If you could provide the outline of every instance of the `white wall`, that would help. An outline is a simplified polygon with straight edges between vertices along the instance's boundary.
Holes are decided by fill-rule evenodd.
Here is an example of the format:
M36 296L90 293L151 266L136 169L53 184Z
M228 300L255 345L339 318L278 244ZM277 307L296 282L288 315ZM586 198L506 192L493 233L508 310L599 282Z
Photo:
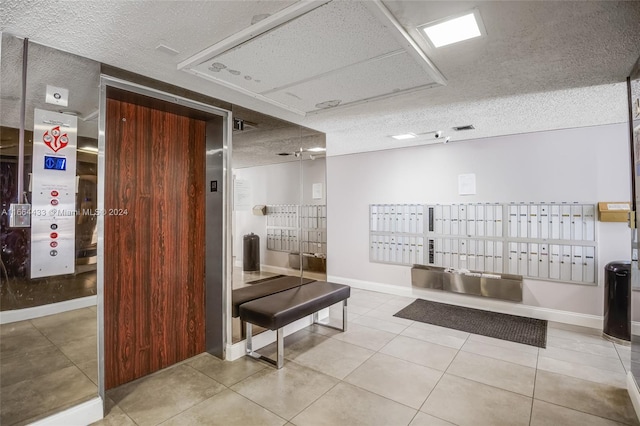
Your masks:
M237 169L232 170L235 178L248 181L251 188L251 205L300 204L300 166L298 162L288 162L279 164ZM246 211L234 211L233 234L233 251L236 263L243 261L243 236L251 232L260 236L260 256L261 264L279 267L288 267L288 253L266 250L266 216L254 216L251 210ZM315 160L305 160L302 167L303 187L303 204L326 204L325 169L326 162L324 158L319 158ZM323 187L323 199L312 199L312 187L313 183L321 183Z
M370 263L368 245L368 205L378 203L542 202L576 201L580 202L625 201L630 199L630 177L628 124L610 125L532 133L374 152L327 157L328 219L328 278L338 282L360 282L375 288L377 283L407 288L411 288L410 267ZM523 305L601 316L603 308L603 267L608 261L629 259L630 255L630 231L625 223L597 223L599 286L591 286L525 279ZM477 196L457 196L457 176L475 172L477 180ZM431 291L436 298L443 292Z

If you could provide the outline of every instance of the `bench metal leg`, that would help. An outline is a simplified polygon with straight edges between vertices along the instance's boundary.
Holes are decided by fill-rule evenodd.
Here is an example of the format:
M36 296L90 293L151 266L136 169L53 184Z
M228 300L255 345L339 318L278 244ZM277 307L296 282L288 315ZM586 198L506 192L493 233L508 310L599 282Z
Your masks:
M343 306L342 319L342 328L337 327L319 322L318 317L318 312L312 313L312 318L313 324L318 325L329 328L335 329L343 332L347 331L347 299L342 301Z
M252 344L252 324L246 321L246 354L254 358L262 360L267 362L275 366L279 369L283 368L284 362L284 332L283 328L276 329L277 337L277 348L276 361L270 358L253 351Z

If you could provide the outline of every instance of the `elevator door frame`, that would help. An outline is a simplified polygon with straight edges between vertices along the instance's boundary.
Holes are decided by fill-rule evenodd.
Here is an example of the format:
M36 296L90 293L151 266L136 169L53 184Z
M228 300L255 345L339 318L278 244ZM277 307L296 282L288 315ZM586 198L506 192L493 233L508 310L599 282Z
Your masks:
M218 186L218 190L222 192L222 265L221 276L222 282L221 343L222 357L225 358L225 351L228 340L228 318L230 318L230 293L232 274L232 237L230 229L231 213L231 186L232 182L230 178L232 141L231 141L233 117L232 112L200 102L102 74L100 78L100 98L98 131L98 173L97 206L98 211L105 211L105 184L109 184L105 175L105 142L107 87L123 90L173 104L221 117L223 121L222 162L222 182ZM105 348L104 313L104 215L98 215L97 222L97 235L98 241L97 258L98 362L98 391L102 401L106 401L105 388ZM207 278L209 276L210 268L209 262L205 261ZM207 199L209 185L205 181L205 199ZM209 141L207 137L207 144L203 149L209 150ZM207 170L209 164L207 159ZM207 282L206 287L211 283ZM206 323L210 322L205 318Z

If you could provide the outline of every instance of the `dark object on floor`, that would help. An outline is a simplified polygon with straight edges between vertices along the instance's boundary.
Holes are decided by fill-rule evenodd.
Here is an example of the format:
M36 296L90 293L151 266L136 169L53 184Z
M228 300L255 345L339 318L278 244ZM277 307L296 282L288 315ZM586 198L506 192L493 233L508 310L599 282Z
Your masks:
M317 322L317 312L339 302L343 302L343 325L340 331L346 331L347 317L347 300L350 296L350 287L346 285L317 281L312 283L287 290L242 304L239 308L240 319L246 323L247 354L253 357L267 361L273 364L279 369L283 367L284 353L284 338L283 327L307 316L313 314L313 323L324 325L331 328L335 327ZM273 360L257 353L252 350L252 325L257 325L272 330L277 330L277 359Z
M245 283L252 285L261 283L265 282L278 278L284 277L285 275L279 274L281 275L276 275L260 279L247 282Z
M546 348L547 321L524 317L481 310L418 299L398 312L394 316L476 334L529 345L542 348Z
M316 280L292 276L285 276L277 278L273 278L262 283L232 290L232 317L239 317L239 307L241 304L302 285L313 282Z

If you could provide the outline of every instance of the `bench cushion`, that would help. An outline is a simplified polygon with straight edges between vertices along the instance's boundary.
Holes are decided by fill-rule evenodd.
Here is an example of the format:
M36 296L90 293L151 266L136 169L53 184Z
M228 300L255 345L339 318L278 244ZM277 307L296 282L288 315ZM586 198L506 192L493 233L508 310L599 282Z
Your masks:
M346 285L317 281L296 288L284 291L242 304L239 309L240 318L244 321L269 329L275 330L304 317L346 299L350 296L350 287Z
M232 317L239 317L239 306L244 303L270 295L279 292L291 289L301 285L310 283L316 281L311 279L294 276L284 276L257 284L235 289L232 292Z

